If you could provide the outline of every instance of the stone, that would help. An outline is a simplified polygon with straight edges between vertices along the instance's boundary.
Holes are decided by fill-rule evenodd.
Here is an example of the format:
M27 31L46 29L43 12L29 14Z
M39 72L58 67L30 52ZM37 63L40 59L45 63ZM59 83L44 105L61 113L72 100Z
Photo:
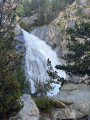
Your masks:
M21 43L24 44L25 41L23 36L19 36L15 37L15 40L17 40Z
M21 33L22 32L21 29L20 25L17 23L15 29L16 36L19 36Z
M24 106L20 111L17 116L18 116L19 119L17 120L39 120L39 110L36 105L34 101L31 97L30 95L26 94L24 94L21 98L21 100L24 104Z
M77 118L81 117L85 115L89 115L90 113L90 87L88 85L84 84L79 84L67 83L69 84L64 84L61 89L59 93L57 95L53 96L53 99L54 101L59 103L60 102L64 102L62 103L67 104L68 102L72 104L67 105L67 107L63 108L59 108L54 110L52 113L53 117L55 118L66 119L73 118Z
M26 25L30 25L34 24L34 22L36 18L37 14L34 14L30 17L24 17L22 20L22 22Z
M53 116L53 117L57 119L57 118L60 119L58 118L62 119L75 118L75 110L73 109L66 108L64 109L59 109L55 110L52 112Z
M18 16L16 16L16 21L17 23L20 19L20 17Z
M59 47L58 47L55 49L56 53L59 57L62 56L62 49Z
M47 25L40 27L37 28L30 32L32 34L38 37L42 40L47 41L45 42L53 48L53 49L57 48L60 44L61 36L59 27L54 25L53 23L53 25L51 24L49 25L47 27Z
M18 43L15 47L16 51L23 54L25 53L25 47L20 43Z
M56 119L49 115L44 113L40 113L40 120L56 120Z

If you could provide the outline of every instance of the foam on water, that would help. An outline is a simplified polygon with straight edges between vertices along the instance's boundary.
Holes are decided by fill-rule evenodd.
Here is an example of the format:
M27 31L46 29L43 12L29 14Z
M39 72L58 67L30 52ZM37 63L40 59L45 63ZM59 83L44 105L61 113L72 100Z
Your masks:
M35 92L35 88L34 84L38 83L39 82L44 82L49 79L49 77L46 71L48 69L47 66L47 59L49 58L52 64L54 70L56 70L55 67L55 65L61 64L57 56L55 51L51 49L51 47L45 43L45 42L41 40L37 37L31 34L30 34L24 30L21 31L23 31L23 35L25 40L26 53L25 60L26 58L25 65L26 65L25 68L26 76L27 76L29 81L31 85L31 92L33 93ZM55 86L54 90L49 92L48 94L47 92L48 96L52 96L58 93L59 92L60 84L54 84L53 82L52 86ZM66 73L64 71L60 70L57 71L59 76L62 77L66 78L64 77L66 77Z

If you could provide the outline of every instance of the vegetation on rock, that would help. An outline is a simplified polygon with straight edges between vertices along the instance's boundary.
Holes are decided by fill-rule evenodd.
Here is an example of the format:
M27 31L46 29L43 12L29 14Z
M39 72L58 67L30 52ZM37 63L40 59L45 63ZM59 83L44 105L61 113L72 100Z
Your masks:
M46 96L47 97L43 97L39 98L41 97L35 98L34 99L34 100L36 104L40 111L45 112L50 112L50 111L52 107L53 105L54 107L54 101L50 98Z
M90 76L90 22L83 22L79 24L75 24L75 26L71 28L68 28L66 31L68 35L70 35L68 39L67 37L68 42L68 46L67 46L69 50L70 52L71 50L71 52L63 56L62 58L66 60L68 64L67 66L63 65L57 65L56 68L59 69L65 70L65 71L71 75L78 75L82 77L82 76L86 75ZM72 65L69 63L73 63Z
M37 19L35 20L35 24L36 26L40 26L44 24L48 24L52 21L57 17L58 13L66 8L66 6L70 5L73 1L74 3L74 0L33 0L31 1L23 1L25 2L20 1L20 3L16 12L19 16L30 16L34 14L35 13L37 13Z

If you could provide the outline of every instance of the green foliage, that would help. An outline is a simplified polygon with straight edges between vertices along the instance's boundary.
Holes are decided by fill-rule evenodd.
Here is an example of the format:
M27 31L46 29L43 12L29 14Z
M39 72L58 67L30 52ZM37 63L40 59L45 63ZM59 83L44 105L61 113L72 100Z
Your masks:
M18 83L16 74L17 74L16 72L12 73L8 73L10 72L4 69L4 73L6 73L2 75L4 76L0 76L0 117L3 118L7 117L11 114L14 114L18 112L19 109L20 111L21 105L19 103L19 101L17 101L21 94L20 89L20 84Z
M53 108L65 108L67 104L68 107L71 103L69 103L57 102L53 101L53 99L46 96L43 97L39 98L41 97L33 98L36 104L40 111L41 112L48 113L46 114L51 114Z
M36 26L40 26L44 24L45 22L44 9L42 8L40 8L38 14L37 15L37 19L35 20L35 24Z
M36 26L40 26L46 24L48 24L56 18L59 12L65 9L66 7L67 6L73 2L75 1L73 0L34 0L30 1L31 2L27 1L21 2L20 0L20 4L19 7L17 11L17 14L21 16L30 16L34 14L35 13L37 13L37 19L35 20L35 24Z
M18 10L17 8L16 13L20 16L25 16L25 12L24 8L22 4L21 3L18 7Z
M37 20L35 22L36 24L34 25L40 26L44 24L48 24L55 19L60 11L64 10L67 5L72 3L74 0L73 0L70 2L71 1L61 0L56 0L58 1L54 0L50 1L48 0L44 0L42 1L38 1L40 2L39 5L40 5L39 8L37 16Z
M48 95L46 94L52 91L53 91L54 87L53 88L52 83L55 84L59 84L62 86L58 89L60 89L65 82L66 84L66 80L63 79L65 78L62 78L58 75L56 71L54 71L52 65L51 66L51 62L48 58L47 63L48 68L47 72L49 76L49 80L48 78L45 82L40 83L40 82L35 85L36 92L33 94L32 95L32 96L37 97L43 97Z
M82 22L84 23L78 24L80 25L76 24L75 27L71 28L69 28L66 30L67 34L71 35L70 36L70 40L68 37L67 41L68 39L68 46L67 46L72 53L69 53L63 56L63 60L64 59L67 61L68 65L67 66L63 65L57 65L56 68L59 69L65 70L67 72L71 75L73 74L76 75L83 76L87 74L89 77L90 75L90 39L89 41L90 35L90 22L85 22L87 23ZM81 42L78 40L77 40L78 38L82 40L84 41L82 42ZM74 62L74 64L72 65L68 64L70 63L71 63Z
M53 108L64 108L72 104L71 102L64 102L60 101L62 102L57 102L53 101L53 99L46 96L42 97L33 98L36 103L36 104L41 112L48 113L46 114L51 114Z
M16 72L17 80L19 85L21 86L19 88L21 93L22 95L26 89L27 85L25 82L25 77L24 72L21 67L19 67Z
M33 14L31 12L32 6L29 1L25 1L23 4L24 8L25 16L31 16Z
M75 39L75 37L84 38L85 39L90 37L90 22L82 22L79 26L76 22L75 25L75 27L73 28L69 28L66 30L67 34L70 34L72 38L72 35Z
M36 104L40 111L45 111L43 112L49 111L50 111L50 110L54 104L53 100L48 97L42 97L40 98L34 98L34 100Z
M20 96L23 91L24 81L25 83L25 78L23 74L22 75L22 71L19 66L20 66L21 59L22 57L21 55L17 55L15 51L12 48L10 44L10 48L7 48L8 45L9 47L9 40L11 39L6 38L2 40L0 40L1 44L0 45L1 50L0 48L0 115L1 119L3 117L8 117L10 113L11 114L16 113L19 109L20 111L21 106L18 100ZM6 39L8 43L5 45L4 43Z
M20 105L19 98L24 91L25 85L25 77L23 73L23 69L22 71L21 66L23 56L22 54L16 53L15 48L15 39L14 41L15 33L13 32L14 30L14 20L15 16L10 9L10 11L9 11L3 11L3 16L4 14L3 20L2 18L3 21L0 27L0 119L5 120L6 118L7 120L10 115L14 115L20 110L22 106Z
M47 72L49 76L50 80L50 83L61 84L61 85L60 89L62 87L65 82L66 84L66 80L65 79L60 77L57 73L57 71L54 71L52 65L51 66L51 62L48 58L47 63L48 68Z

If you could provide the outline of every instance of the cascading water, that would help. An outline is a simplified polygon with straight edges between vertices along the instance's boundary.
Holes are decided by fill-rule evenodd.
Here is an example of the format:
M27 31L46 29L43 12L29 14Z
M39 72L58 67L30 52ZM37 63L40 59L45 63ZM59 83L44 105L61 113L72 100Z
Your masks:
M44 82L49 79L49 77L46 71L47 69L47 59L49 58L52 64L54 70L56 70L55 67L55 65L61 64L57 56L55 51L51 49L51 47L45 43L45 42L41 40L37 37L33 35L32 35L27 32L23 30L21 31L23 31L23 35L25 40L26 54L25 58L26 60L26 64L25 68L26 76L27 76L29 81L31 85L31 92L33 93L35 92L35 88L34 84L36 84L38 82ZM59 93L60 84L54 84L53 82L52 86L55 86L54 90L48 93L49 97L50 96L57 94L58 91ZM58 71L57 71L59 76L65 78L66 76L65 72L61 70L60 70Z

